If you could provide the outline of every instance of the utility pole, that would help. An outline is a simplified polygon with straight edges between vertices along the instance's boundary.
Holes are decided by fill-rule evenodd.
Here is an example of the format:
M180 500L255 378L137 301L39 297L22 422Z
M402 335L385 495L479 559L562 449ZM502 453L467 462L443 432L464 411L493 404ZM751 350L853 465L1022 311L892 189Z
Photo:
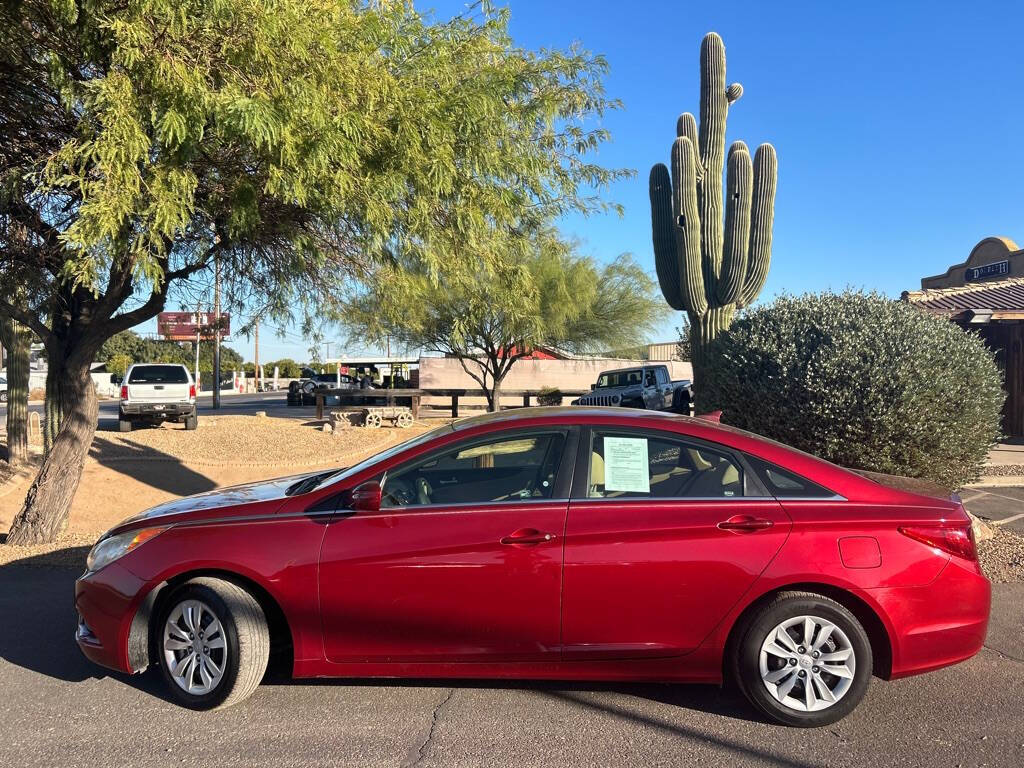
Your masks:
M215 256L215 278L214 301L214 319L215 331L213 370L213 408L218 410L221 406L220 378L221 374L220 345L221 330L220 323L220 284L221 276L219 256Z
M259 322L256 318L254 328L254 361L256 382L258 390L262 390L263 378L263 374L259 359Z
M195 353L194 380L197 390L197 397L200 393L201 387L199 368L200 344L201 340L201 302L197 302L196 321L196 342Z

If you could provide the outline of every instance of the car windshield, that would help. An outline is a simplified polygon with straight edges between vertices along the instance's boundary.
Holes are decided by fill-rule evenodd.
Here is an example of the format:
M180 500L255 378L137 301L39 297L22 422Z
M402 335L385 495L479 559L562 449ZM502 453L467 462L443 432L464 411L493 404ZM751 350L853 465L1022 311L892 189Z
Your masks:
M316 482L303 481L302 486L290 495L309 492L322 485L329 480L332 484L340 482L359 473L368 467L385 460L408 449L427 442L442 434L452 432L452 427L449 423L416 436L372 456L350 467L337 471L325 473L309 479Z
M184 367L177 365L149 365L132 367L128 384L183 384L188 383L188 375Z
M619 387L640 384L642 379L642 374L641 369L628 369L630 370L613 371L604 373L600 375L596 386L600 388L609 387Z

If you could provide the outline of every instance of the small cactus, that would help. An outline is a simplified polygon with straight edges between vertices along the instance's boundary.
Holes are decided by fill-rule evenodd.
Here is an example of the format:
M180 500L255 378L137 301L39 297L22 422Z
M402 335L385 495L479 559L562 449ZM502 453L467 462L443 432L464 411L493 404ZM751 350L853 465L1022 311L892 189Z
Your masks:
M688 313L691 329L693 363L699 372L705 346L730 325L735 309L753 303L764 284L770 263L777 162L774 146L766 143L759 146L752 161L747 146L741 141L734 142L725 156L725 132L728 107L744 94L739 82L726 86L724 45L718 34L708 33L702 41L700 57L700 125L689 111L679 117L671 153L671 172L661 162L652 168L649 181L655 261L660 285L670 307ZM726 198L723 212L723 166L726 172Z

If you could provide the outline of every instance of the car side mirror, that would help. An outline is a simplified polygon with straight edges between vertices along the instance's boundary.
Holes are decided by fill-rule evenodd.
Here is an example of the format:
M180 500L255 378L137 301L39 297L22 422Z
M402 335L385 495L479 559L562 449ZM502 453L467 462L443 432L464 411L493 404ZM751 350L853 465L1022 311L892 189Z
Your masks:
M370 481L362 484L351 490L349 502L349 507L353 510L375 512L380 510L382 497L381 484L377 481Z
M110 383L115 385L119 385L122 381L122 377L117 374L111 374L110 379Z
M591 391L595 390L597 385L593 383L590 385L590 389Z

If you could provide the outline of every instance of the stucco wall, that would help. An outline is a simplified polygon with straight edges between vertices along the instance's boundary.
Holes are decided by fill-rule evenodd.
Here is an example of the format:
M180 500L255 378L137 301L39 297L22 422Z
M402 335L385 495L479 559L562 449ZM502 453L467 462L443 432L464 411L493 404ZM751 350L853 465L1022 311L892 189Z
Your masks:
M546 387L559 388L565 390L587 390L597 379L600 372L610 369L662 362L607 359L588 359L584 360L521 360L515 363L503 382L503 390L539 390ZM466 374L458 360L451 358L424 358L419 359L419 386L424 389L479 389L479 384ZM673 379L692 379L692 366L690 362L664 361ZM460 408L464 402L468 406L484 406L484 398L468 398L460 398ZM449 404L451 399L427 398L426 404L442 406ZM502 398L503 405L522 405L522 398Z

